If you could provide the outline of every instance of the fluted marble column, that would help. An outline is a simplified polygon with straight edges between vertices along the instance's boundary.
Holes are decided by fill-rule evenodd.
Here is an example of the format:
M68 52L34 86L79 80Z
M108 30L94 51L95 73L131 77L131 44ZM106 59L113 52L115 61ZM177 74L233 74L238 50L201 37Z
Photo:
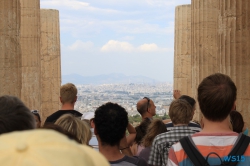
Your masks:
M218 72L226 74L230 76L236 84L238 90L237 93L237 110L241 112L246 121L250 117L249 113L250 109L250 93L249 89L250 81L249 67L250 61L250 8L250 2L246 0L192 0L192 45L191 49L192 61L192 78L193 94L196 96L198 86L202 79L211 74Z
M40 72L41 68L40 61L40 0L20 0L21 10L21 16L20 14L21 22L20 34L21 52L21 65L22 75L21 98L27 106L31 109L40 109L41 104L41 100L40 96L41 90Z
M221 0L220 13L218 18L219 22L218 31L219 35L221 63L225 65L221 65L221 72L230 75L230 76L236 84L237 88L237 95L236 110L240 111L244 118L244 119L248 126L249 129L250 125L250 122L247 121L250 117L250 87L249 89L250 81L250 27L250 2L247 0L233 0L223 1Z
M59 11L50 9L42 9L40 14L41 18L41 66L42 98L42 103L41 116L44 121L49 115L58 110L60 106L60 102L59 97L60 97L61 75L61 71L60 48L60 38Z
M181 5L176 7L175 12L175 37L174 58L174 89L178 89L181 90L181 94L186 95L192 96L192 94L191 87L192 89L191 80L191 28L191 5Z
M13 95L19 97L21 96L21 72L20 68L21 64L21 60L20 37L20 4L19 0L1 0L0 3L0 96L5 95Z

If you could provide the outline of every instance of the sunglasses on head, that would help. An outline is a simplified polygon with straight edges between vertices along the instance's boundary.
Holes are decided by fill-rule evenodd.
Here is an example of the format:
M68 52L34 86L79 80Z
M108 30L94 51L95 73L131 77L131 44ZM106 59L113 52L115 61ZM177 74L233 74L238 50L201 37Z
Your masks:
M32 110L31 112L34 114L39 114L39 111L37 110Z
M150 102L150 98L146 97L142 98L145 99L147 99L148 103L147 101L147 110L148 112L148 107Z

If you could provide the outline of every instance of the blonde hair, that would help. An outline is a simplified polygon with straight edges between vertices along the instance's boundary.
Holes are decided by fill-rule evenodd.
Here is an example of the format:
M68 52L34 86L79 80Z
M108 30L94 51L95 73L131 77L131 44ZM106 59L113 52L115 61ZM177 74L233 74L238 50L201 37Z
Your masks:
M144 143L142 143L144 147L147 147L152 146L152 143L154 139L157 135L167 131L165 124L161 121L163 120L156 119L152 121L147 130L147 133L144 137L142 141Z
M193 115L193 109L190 104L186 101L181 99L177 99L177 100L172 101L171 105L170 103L169 114L170 118L172 121L174 125L179 124L188 124Z
M66 115L62 115L55 123L57 125L61 127L72 134L76 136L80 143L88 145L90 138L91 140L92 135L90 129L90 128L86 122L80 120L79 118L75 117L71 114L64 114Z
M77 93L77 89L75 85L71 83L67 83L67 84L62 85L60 89L60 95L62 103L74 103L76 100Z

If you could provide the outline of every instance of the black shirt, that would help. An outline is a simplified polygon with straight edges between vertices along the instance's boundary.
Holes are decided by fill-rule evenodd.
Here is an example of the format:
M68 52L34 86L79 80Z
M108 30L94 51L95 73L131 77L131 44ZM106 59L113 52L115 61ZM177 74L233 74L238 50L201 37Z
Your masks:
M45 121L45 123L55 123L56 120L60 117L65 114L71 114L75 116L76 117L81 117L82 115L83 114L75 110L59 110L49 116L47 118Z

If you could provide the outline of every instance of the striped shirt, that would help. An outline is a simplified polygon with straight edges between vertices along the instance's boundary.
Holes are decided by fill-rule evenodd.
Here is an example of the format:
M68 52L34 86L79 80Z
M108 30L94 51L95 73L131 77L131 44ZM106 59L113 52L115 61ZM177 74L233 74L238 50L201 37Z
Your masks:
M222 160L223 161L224 161L224 157L227 157L234 145L238 137L238 133L232 132L228 132L230 133L197 133L192 135L192 139L194 142L197 148L204 157L208 157L207 156L210 152L214 152L218 154ZM184 151L180 143L178 143L173 145L169 151L168 165L171 166L193 166L193 164ZM242 166L249 165L250 161L250 147L249 145L244 155L245 161L243 162L238 162L238 166ZM208 159L208 163L211 165L220 165L221 163L220 159L215 155L210 155Z
M190 127L186 126L175 126L171 131L160 134L156 136L152 144L152 146L148 162L148 164L156 166L163 166L167 165L168 153L169 150L171 146L185 136L191 135L195 133L195 131L191 130Z

